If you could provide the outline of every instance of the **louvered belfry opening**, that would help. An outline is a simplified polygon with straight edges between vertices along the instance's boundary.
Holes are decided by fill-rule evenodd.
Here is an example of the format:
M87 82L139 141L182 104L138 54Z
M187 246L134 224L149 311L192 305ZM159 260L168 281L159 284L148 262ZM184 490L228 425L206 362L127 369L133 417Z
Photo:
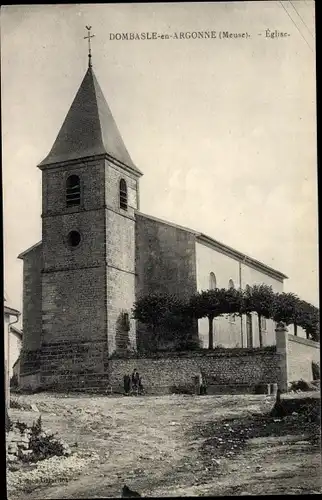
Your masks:
M80 178L76 175L72 175L67 178L66 185L66 203L67 207L80 205L81 199L81 193Z
M125 181L126 180L122 179L120 181L120 208L124 210L127 210L128 204L127 190L127 186Z

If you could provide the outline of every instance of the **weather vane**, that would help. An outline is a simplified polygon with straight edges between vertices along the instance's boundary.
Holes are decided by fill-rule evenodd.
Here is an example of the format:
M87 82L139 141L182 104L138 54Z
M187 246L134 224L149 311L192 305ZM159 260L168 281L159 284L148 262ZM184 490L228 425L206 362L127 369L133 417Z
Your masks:
M83 38L88 40L88 66L91 67L92 67L91 58L92 57L91 52L91 43L90 39L94 37L96 35L91 35L91 33L90 32L92 27L90 26L86 26L86 28L88 31L88 35Z

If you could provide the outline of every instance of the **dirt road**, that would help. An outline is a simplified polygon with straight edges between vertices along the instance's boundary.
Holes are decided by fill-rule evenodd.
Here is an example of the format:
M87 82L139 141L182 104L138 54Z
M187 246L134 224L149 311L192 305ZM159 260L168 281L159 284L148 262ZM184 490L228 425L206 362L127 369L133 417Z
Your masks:
M145 496L191 496L298 493L319 493L321 488L321 464L319 447L310 440L310 430L296 425L296 416L286 421L269 421L256 416L270 409L275 401L266 396L203 396L119 397L60 396L41 393L24 398L37 404L42 416L44 427L56 432L71 445L77 443L77 450L95 450L99 459L90 463L85 470L67 483L47 485L19 496L15 494L15 499L90 498L119 497L124 483ZM35 413L11 409L12 418L30 422L37 417Z

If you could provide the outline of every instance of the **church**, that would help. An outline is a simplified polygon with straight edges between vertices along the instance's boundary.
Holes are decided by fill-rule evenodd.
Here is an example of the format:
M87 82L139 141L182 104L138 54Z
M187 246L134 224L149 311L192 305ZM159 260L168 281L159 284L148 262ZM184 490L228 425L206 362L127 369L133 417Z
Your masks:
M131 159L94 72L89 54L89 66L50 152L38 166L42 173L42 240L19 255L23 262L23 346L20 371L22 386L48 385L58 374L75 373L69 383L77 377L77 370L70 370L74 366L89 367L91 375L104 381L109 359L125 350L137 351L145 340L140 337L140 329L130 313L136 298L153 293L174 293L187 298L197 291L216 288L241 287L264 283L272 286L275 292L283 291L284 274L200 232L140 212L140 178L143 174ZM216 319L214 329L215 346L234 347L259 347L257 316L247 315L241 319L233 317ZM202 347L208 347L208 326L206 318L198 321L196 334ZM275 344L274 323L263 319L263 345Z

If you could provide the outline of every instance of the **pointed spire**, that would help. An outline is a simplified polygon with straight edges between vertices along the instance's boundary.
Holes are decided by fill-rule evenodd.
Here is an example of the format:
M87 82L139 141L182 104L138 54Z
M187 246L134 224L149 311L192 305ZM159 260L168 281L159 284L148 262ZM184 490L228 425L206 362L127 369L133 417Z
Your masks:
M90 64L83 80L66 117L50 152L46 158L39 165L40 168L50 164L59 163L71 160L84 159L87 157L99 155L106 155L120 162L128 167L138 175L143 175L140 171L134 164L125 146L120 133Z
M86 28L88 31L88 35L83 38L88 40L88 67L91 68L92 66L92 62L91 57L92 59L91 50L91 37L92 39L95 35L93 34L92 36L90 32L92 27L90 26L86 26Z

